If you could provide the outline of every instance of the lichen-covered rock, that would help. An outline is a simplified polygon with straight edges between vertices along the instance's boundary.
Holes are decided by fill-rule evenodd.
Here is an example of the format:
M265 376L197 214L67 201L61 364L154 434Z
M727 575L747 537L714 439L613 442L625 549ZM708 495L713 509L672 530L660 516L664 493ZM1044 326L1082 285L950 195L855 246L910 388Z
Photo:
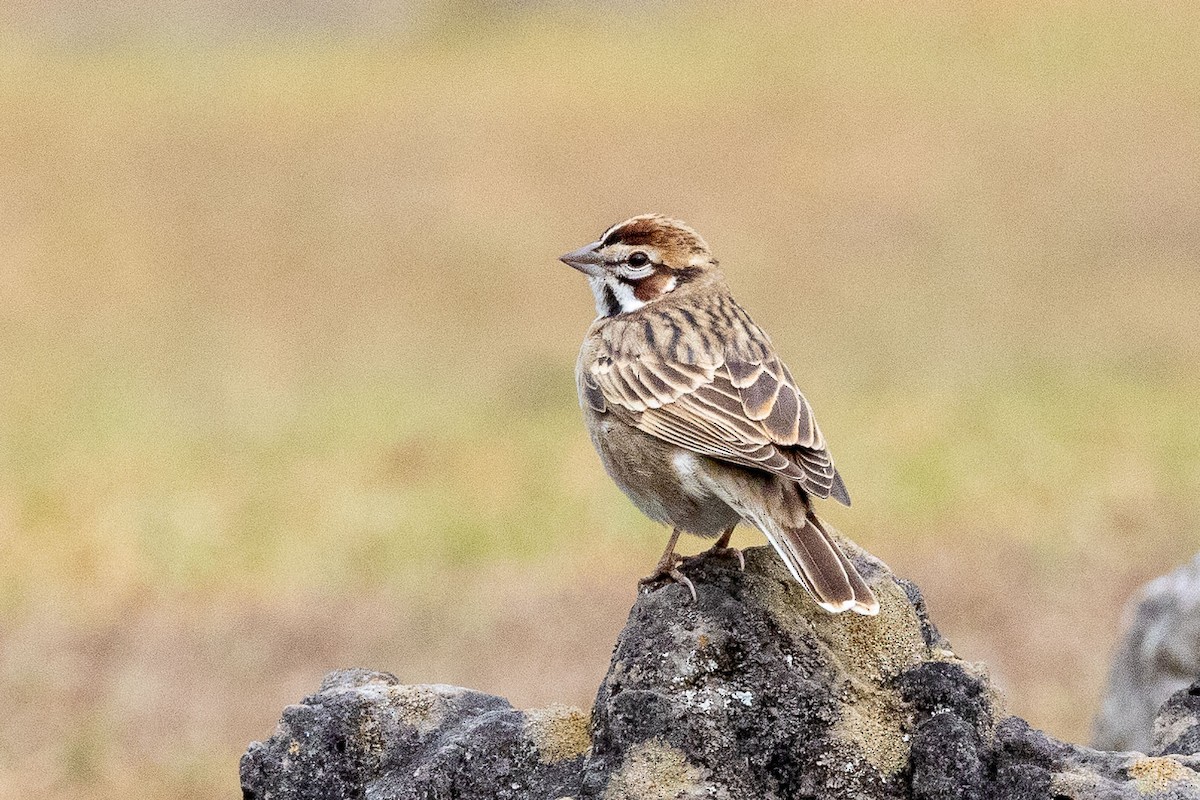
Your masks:
M1146 584L1130 602L1126 612L1125 632L1113 658L1103 701L1093 729L1092 746L1108 749L1148 750L1153 746L1155 720L1159 707L1172 695L1200 678L1200 554L1191 561Z
M1154 747L1152 752L1157 755L1172 755L1200 753L1200 679L1188 687L1177 692L1164 703L1154 723Z
M558 798L574 791L589 743L586 718L571 709L519 712L502 698L456 687L439 685L401 686L391 674L346 669L328 675L317 693L284 710L282 719L270 741L252 744L240 763L243 797L247 800L283 800L291 798L387 798L391 800L432 800L436 798Z
M1161 720L1163 751L1152 758L1138 753L1103 753L1055 741L1005 713L984 669L958 659L927 617L918 591L860 552L855 559L882 604L880 616L830 615L820 610L795 583L769 549L748 550L744 574L732 559L711 556L687 568L699 594L696 604L680 586L666 585L641 594L633 608L589 717L564 707L522 713L500 698L446 686L400 686L387 674L352 671L332 673L318 693L287 709L272 739L251 745L241 766L243 796L257 800L354 797L381 800L516 798L589 800L708 799L1000 800L1031 798L1200 798L1200 762L1189 749L1197 739L1197 696L1180 693Z

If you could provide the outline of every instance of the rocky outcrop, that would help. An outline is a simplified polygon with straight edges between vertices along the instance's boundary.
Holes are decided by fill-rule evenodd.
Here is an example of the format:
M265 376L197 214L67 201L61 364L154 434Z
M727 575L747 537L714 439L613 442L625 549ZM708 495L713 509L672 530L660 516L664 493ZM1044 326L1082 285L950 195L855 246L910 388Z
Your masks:
M1146 584L1130 602L1125 615L1124 633L1113 660L1104 699L1093 730L1092 746L1108 749L1145 750L1154 746L1156 717L1160 707L1170 697L1200 677L1200 555L1190 562Z
M1006 712L983 667L960 660L930 622L917 589L862 553L854 558L883 606L878 617L826 614L797 586L769 549L747 550L744 574L732 558L706 557L687 568L700 598L693 604L685 589L672 584L641 593L617 642L609 671L589 715L565 707L521 712L500 698L450 686L404 686L385 673L346 671L331 674L317 693L286 709L272 738L250 746L241 763L242 795L253 800L298 800L302 798L369 798L387 800L503 798L637 800L653 798L856 798L986 799L993 798L1200 798L1199 690L1179 692L1163 710L1159 754L1099 752L1053 740Z

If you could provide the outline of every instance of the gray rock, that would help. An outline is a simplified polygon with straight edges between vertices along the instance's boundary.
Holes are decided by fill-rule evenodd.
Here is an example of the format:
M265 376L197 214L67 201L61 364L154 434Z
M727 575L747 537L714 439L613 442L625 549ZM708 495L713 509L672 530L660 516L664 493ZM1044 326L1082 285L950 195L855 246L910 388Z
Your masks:
M1200 679L1200 559L1200 554L1190 562L1145 585L1126 610L1125 633L1113 659L1104 699L1093 728L1092 746L1107 749L1149 750L1154 747L1155 719L1159 708L1170 696Z
M252 744L240 763L244 799L271 800L278 798L386 798L396 800L447 798L557 798L574 792L590 741L586 717L576 710L563 708L526 712L516 711L504 698L446 685L402 686L392 674L345 669L328 675L317 693L284 710L282 720L269 742Z
M1171 754L1191 754L1200 752L1200 680L1177 692L1162 706L1154 724L1154 745L1153 752L1164 755Z
M694 605L680 586L668 585L638 595L589 718L571 709L516 711L503 699L449 686L400 686L392 675L359 671L333 672L315 695L288 709L271 739L251 745L240 764L243 796L255 800L299 800L303 798L368 798L378 800L501 798L639 800L654 798L924 800L1021 800L1025 798L1200 798L1200 760L1190 748L1200 739L1200 695L1177 694L1161 719L1168 748L1160 756L1100 752L1053 740L1006 713L983 667L961 661L929 621L917 589L861 553L855 559L882 603L878 618L826 614L797 586L770 550L748 550L745 574L729 558L709 557L687 568L700 596Z

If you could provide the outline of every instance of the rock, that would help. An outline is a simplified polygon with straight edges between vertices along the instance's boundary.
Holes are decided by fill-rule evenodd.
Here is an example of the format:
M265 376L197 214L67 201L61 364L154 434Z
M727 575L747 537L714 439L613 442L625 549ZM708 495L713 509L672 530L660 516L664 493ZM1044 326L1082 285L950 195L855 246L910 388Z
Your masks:
M1200 752L1200 680L1185 689L1178 691L1162 706L1154 725L1154 745L1153 752L1164 755L1171 754L1190 754Z
M707 557L687 567L700 597L695 604L681 586L665 585L638 595L589 718L571 709L517 711L501 698L449 686L402 686L388 674L348 670L331 674L316 694L289 708L271 739L251 745L241 763L243 796L255 800L299 800L303 798L370 798L377 800L504 798L599 800L795 798L877 800L1021 800L1025 798L1200 798L1200 760L1190 748L1200 739L1199 695L1178 694L1161 718L1165 748L1159 756L1101 752L1056 741L1007 714L983 667L961 661L929 620L918 590L860 552L854 558L882 604L879 617L832 616L817 608L767 547L747 551L744 574L731 558Z
M345 669L328 675L317 693L286 709L273 737L266 743L253 743L240 763L244 799L269 800L276 798L348 798L375 797L402 800L421 798L557 798L574 792L590 741L586 717L574 709L519 712L502 698L458 687L439 685L405 686L390 674Z
M1155 718L1159 708L1170 696L1200 679L1200 559L1200 554L1190 562L1145 585L1126 610L1125 633L1114 657L1103 701L1093 729L1092 746L1105 749L1148 750L1153 748Z

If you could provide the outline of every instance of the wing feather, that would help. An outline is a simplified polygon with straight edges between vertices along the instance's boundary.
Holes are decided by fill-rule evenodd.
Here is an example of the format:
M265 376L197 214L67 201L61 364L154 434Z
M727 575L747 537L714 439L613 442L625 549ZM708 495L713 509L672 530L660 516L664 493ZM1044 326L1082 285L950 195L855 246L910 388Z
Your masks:
M762 426L770 436L771 440L780 444L789 445L798 443L799 395L793 387L785 386L780 388L768 413L761 421Z
M753 383L741 388L740 395L745 414L752 420L762 420L768 417L776 403L777 398L782 390L787 391L772 374L764 370Z
M636 398L637 406L631 406L632 410L643 410L661 405L652 390L643 381L637 360L627 362L615 362L616 369L626 393Z
M718 352L712 363L688 363L674 358L674 348L615 349L592 363L583 378L583 394L591 408L618 412L637 428L680 447L721 460L773 473L801 484L810 493L822 498L831 496L848 505L849 497L832 461L809 404L795 384L790 372L773 352L765 335L749 322L753 348L742 348L754 357L728 357Z
M606 413L608 405L605 396L592 375L585 371L581 373L582 387L582 394L589 407L600 413Z

